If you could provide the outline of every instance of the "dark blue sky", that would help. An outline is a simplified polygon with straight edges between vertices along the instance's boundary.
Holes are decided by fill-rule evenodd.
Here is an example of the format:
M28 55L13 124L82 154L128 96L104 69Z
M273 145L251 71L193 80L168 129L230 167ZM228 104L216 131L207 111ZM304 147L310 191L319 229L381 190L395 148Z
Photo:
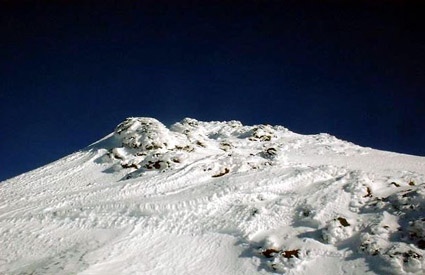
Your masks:
M409 1L369 1L374 3L327 1L190 1L129 1L105 2L45 1L38 4L27 1L2 1L0 5L0 110L1 136L0 181L48 163L84 147L112 131L116 125L128 116L153 116L168 125L188 116L201 120L239 120L246 124L270 123L282 125L296 132L306 134L326 132L364 146L425 156L425 105L424 94L425 76L424 9L422 5Z

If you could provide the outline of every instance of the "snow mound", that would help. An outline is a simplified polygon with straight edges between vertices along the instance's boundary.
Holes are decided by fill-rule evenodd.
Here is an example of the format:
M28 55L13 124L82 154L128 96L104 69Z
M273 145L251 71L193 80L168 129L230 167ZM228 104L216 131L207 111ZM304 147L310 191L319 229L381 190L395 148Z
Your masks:
M38 169L1 183L0 188L0 274L9 274L425 274L425 158L380 151L361 147L328 134L298 135L281 126L263 125L247 126L238 121L219 121L205 122L187 118L168 127L154 118L132 117L119 124L113 133L85 149Z
M231 172L262 168L283 161L284 157L281 153L282 146L275 142L280 137L290 132L281 126L273 127L269 125L243 126L240 121L218 122L201 122L190 118L186 118L168 128L156 119L143 117L131 117L119 124L114 131L114 137L120 146L110 148L106 154L100 158L99 162L111 162L115 165L106 171L117 171L125 169L129 171L123 179L127 179L142 176L145 172L155 170L161 172L170 169L177 169L190 162L196 162L203 158L219 157L220 161L212 166L203 168L214 173L212 177L219 177Z
M177 140L177 137L172 137L168 130L162 123L155 119L151 118L135 118L131 117L133 118L128 118L117 126L114 132L117 137L122 141L122 145L127 148L141 148L148 151L151 150L166 149L174 147Z

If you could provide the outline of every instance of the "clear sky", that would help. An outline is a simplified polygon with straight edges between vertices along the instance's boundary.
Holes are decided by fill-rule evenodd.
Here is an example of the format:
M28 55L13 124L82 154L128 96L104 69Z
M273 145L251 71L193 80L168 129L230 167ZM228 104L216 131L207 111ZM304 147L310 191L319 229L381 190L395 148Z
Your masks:
M0 5L0 140L0 181L41 166L82 148L111 132L118 123L129 116L152 116L168 125L189 116L200 120L239 120L249 125L265 123L282 125L295 132L309 134L325 132L360 145L386 150L425 156L425 77L424 6L412 1L353 1L257 1L120 1L116 3L104 1L40 1L38 5L28 1L2 1Z

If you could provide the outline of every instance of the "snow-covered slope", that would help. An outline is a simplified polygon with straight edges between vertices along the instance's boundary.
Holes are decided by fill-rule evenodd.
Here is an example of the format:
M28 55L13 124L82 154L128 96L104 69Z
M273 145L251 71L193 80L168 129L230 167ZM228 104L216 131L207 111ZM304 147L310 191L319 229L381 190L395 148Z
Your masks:
M299 135L283 127L266 125L244 126L239 122L202 122L192 119L186 119L168 128L153 118L129 118L119 125L112 134L87 148L41 168L0 183L0 274L263 274L276 273L299 274L423 274L425 269L425 158L385 152L357 146L326 134L312 135Z

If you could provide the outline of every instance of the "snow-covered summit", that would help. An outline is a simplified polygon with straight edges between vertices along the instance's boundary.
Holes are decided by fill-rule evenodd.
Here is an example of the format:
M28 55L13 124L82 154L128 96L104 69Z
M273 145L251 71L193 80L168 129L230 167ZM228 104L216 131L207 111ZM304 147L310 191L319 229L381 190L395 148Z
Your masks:
M281 126L262 125L244 126L240 121L217 122L203 122L190 118L186 118L172 125L169 129L155 118L137 117L130 117L116 127L113 137L117 146L108 149L107 157L102 157L102 162L113 163L113 170L117 171L125 169L127 173L126 178L139 176L148 171L155 170L163 172L168 169L177 169L190 163L196 162L203 158L218 159L220 161L212 161L215 167L208 169L214 174L247 171L251 169L257 169L272 165L284 164L286 159L285 152L303 148L311 151L308 146L314 144L318 154L322 154L327 151L336 151L340 154L346 155L356 153L367 153L369 150L341 140L326 134L303 136L296 134Z
M84 149L43 167L0 183L0 274L269 274L274 273L297 274L424 274L425 267L425 158L380 151L361 147L327 134L307 135L296 134L281 126L261 125L247 126L237 121L219 122L204 122L187 118L168 127L154 118L132 117L120 123L112 134Z

